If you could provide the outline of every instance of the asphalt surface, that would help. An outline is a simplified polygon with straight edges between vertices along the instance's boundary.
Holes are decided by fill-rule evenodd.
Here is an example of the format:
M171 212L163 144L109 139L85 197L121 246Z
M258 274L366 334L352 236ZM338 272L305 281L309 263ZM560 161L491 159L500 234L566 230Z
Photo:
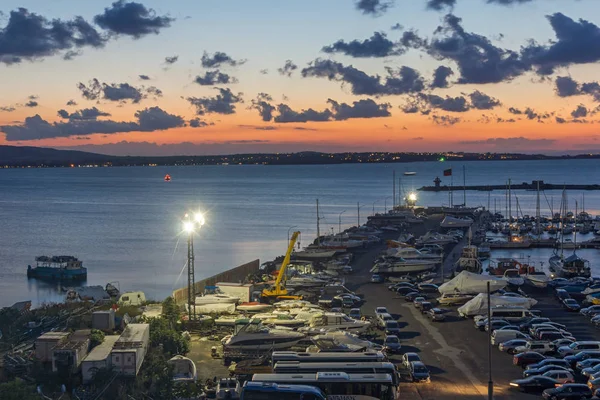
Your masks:
M378 284L370 283L370 271L373 259L386 247L382 245L355 255L353 266L355 273L347 278L347 286L352 290L364 295L365 301L361 309L364 315L373 316L375 307L384 306L400 323L402 331L400 337L402 345L402 352L417 352L430 370L432 383L413 383L408 381L406 374L401 373L405 381L400 385L402 399L463 399L488 398L488 358L487 333L475 329L473 320L459 318L454 307L447 315L447 320L443 322L432 322L420 313L414 306L387 289L387 284ZM565 311L551 294L543 292L532 292L530 296L540 301L534 308L542 310L542 315L567 326L569 331L579 340L600 340L600 330L596 330L584 317L579 314ZM526 394L510 388L509 381L523 377L521 368L512 365L512 356L499 351L497 347L492 347L492 376L495 399L530 399L541 398L540 394ZM401 355L392 356L392 362L399 362ZM453 251L461 251L462 243Z

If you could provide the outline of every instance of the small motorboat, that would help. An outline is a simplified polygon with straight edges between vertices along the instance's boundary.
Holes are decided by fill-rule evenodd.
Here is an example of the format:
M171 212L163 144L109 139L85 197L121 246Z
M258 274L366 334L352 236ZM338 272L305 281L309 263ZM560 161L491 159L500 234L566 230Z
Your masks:
M238 311L251 312L259 312L271 309L273 306L271 305L258 302L243 302L236 307Z
M416 175L416 172L410 171L404 172L404 175L407 176L411 176Z
M168 182L171 181L171 176L168 174L166 174L164 178L164 181Z

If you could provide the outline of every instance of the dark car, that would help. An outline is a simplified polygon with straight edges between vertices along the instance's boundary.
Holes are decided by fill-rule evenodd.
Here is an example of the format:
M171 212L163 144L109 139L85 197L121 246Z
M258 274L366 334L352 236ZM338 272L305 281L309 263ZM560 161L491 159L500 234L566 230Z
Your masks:
M525 352L514 355L513 360L513 364L519 366L523 368L531 364L535 364L545 359L545 356L539 353L535 352Z
M571 298L567 298L562 301L563 305L563 306L567 311L578 312L581 308L577 301Z
M560 386L553 389L548 389L544 390L542 395L544 399L550 399L554 400L565 399L574 399L591 398L593 394L591 389L587 385L583 384L565 384Z
M419 284L418 287L422 292L429 293L438 293L438 286L434 284Z
M510 382L510 386L518 388L523 391L528 392L541 392L546 389L555 388L559 382L554 379L548 377L542 376L532 376L527 378L514 380Z
M446 317L445 316L445 312L442 310L438 308L431 308L430 310L426 312L426 316L433 321L444 321Z
M540 317L536 317L529 320L523 323L521 323L519 329L523 332L528 332L531 326L533 325L545 323L550 322L549 318Z
M585 360L591 358L600 358L600 351L595 351L587 350L585 351L581 351L578 353L574 355L570 355L563 358L564 361L568 362L571 368L574 368L577 363L577 362Z
M410 376L413 382L430 382L430 376L429 371L425 365L425 364L419 361L412 361L409 366L409 370Z
M402 286L396 289L396 293L402 296L404 296L415 291L416 289L412 287Z
M484 326L484 330L487 331L490 327L492 332L497 329L502 328L502 327L511 325L508 321L502 320L492 320L490 326L491 324L491 327L487 324Z
M433 304L430 302L424 301L426 302L422 302L419 308L420 308L421 313L424 314L431 310L433 308Z
M396 283L392 285L388 286L388 289L392 291L396 291L398 288L403 287L409 287L415 289L413 290L417 290L416 286L408 282L399 282L401 283Z
M546 365L539 368L531 369L526 369L523 373L523 377L525 378L534 376L538 375L542 375L547 372L550 371L560 370L564 370L573 374L574 374L574 371L570 368L562 366L556 365Z
M424 297L424 296L421 292L415 291L411 291L413 292L410 292L404 296L405 301L412 302L414 301L416 297Z
M563 289L556 289L555 294L556 298L561 302L566 299L571 298L571 297L567 291Z
M560 366L564 368L571 368L571 364L567 361L563 359L555 358L547 358L545 359L540 361L536 363L528 365L526 369L538 369L548 365Z

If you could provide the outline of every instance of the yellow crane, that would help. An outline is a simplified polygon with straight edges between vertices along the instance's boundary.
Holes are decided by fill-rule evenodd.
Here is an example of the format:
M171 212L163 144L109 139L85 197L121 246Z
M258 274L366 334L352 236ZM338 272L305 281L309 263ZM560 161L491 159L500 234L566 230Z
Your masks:
M303 298L300 296L289 296L287 290L283 284L282 284L286 276L287 267L290 262L291 254L294 248L296 242L301 232L297 231L292 234L285 257L280 267L275 283L271 288L263 289L261 298L272 301L278 299L290 299L297 300Z

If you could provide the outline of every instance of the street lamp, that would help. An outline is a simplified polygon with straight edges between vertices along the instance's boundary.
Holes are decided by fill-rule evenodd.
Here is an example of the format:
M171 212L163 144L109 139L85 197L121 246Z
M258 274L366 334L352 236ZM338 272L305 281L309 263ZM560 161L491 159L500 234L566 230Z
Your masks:
M345 212L347 211L345 210L341 212L340 211L338 218L338 233L341 234L341 215Z
M373 202L372 205L372 214L374 217L375 213L375 204L379 201L377 200Z
M389 196L385 198L384 201L384 212L387 212L387 200L393 197L391 196Z
M289 228L287 232L287 240L289 244L290 238L290 233L291 229L297 228L297 226L293 226L289 227Z
M193 235L197 229L200 229L205 223L205 219L202 213L195 213L192 218L189 214L185 214L183 224L183 230L188 234L188 250L187 254L188 276L188 308L189 320L191 321L196 319L195 297L195 274L193 240Z
M362 207L358 201L357 203L357 228L361 227L360 226L360 209L366 205L362 205Z

